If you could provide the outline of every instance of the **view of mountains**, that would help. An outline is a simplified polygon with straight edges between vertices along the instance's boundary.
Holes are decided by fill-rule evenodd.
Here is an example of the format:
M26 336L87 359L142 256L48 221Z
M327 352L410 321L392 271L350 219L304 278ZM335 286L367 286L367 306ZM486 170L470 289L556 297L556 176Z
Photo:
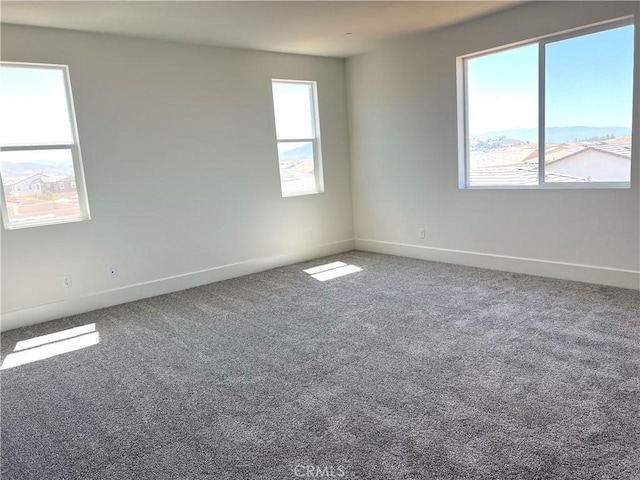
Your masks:
M304 160L309 159L313 157L313 143L305 143L305 144L289 150L280 153L280 159L297 160Z
M561 142L584 141L595 138L618 137L631 135L631 129L624 127L600 127L574 126L572 127L552 127L547 130L546 140L550 142ZM39 173L52 176L61 176L74 175L72 163L64 163L39 160L40 161L23 163L3 162L2 171L4 179L23 177ZM479 140L484 141L491 139L507 138L538 143L538 132L536 128L527 128L486 132L473 137ZM290 160L296 163L313 157L313 143L306 143L280 153L280 158Z
M2 162L2 175L4 181L13 180L25 177L39 173L50 176L69 176L74 174L73 165L69 162L52 162L44 159L30 162ZM313 157L313 146L310 142L304 144L281 153L280 157L297 163Z
M38 173L53 176L64 176L73 175L74 171L71 164L55 162L51 162L44 160L36 162L15 163L13 162L3 162L2 167L2 174L4 179L24 177Z
M602 138L608 136L617 137L626 136L631 134L631 129L624 127L600 127L578 126L570 127L551 127L547 129L546 141L551 142L561 142L584 141L589 140L595 137ZM538 143L538 128L527 128L520 129L492 131L472 136L479 140L497 139L503 137Z

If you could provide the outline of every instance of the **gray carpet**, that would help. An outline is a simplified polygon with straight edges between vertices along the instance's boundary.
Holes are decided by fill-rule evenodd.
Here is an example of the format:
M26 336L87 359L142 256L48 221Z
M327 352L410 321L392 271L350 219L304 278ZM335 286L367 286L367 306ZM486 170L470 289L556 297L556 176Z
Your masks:
M13 331L2 335L2 357L12 352L17 341L95 322L101 343L76 351L2 371L2 479L279 479L314 478L385 479L640 479L640 294L634 291L352 251L346 254L282 268ZM302 270L337 260L361 267L362 271L320 283Z

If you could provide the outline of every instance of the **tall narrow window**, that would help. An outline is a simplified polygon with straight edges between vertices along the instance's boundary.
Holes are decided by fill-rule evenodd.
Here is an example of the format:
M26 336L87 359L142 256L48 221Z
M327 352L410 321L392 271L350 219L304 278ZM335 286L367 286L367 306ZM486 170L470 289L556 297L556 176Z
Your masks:
M2 216L5 229L61 223L89 219L89 214L73 104L67 66L2 62L0 66L0 175L2 179ZM69 182L69 188L65 188L65 182Z
M597 186L630 187L633 104L634 19L626 19L544 38L527 44L463 58L464 94L464 158L461 163L462 187L516 187L521 186L552 187L561 185L579 187Z
M307 81L273 80L272 84L281 187L282 197L319 193L323 191L323 184L321 162L320 135L318 117L316 83Z

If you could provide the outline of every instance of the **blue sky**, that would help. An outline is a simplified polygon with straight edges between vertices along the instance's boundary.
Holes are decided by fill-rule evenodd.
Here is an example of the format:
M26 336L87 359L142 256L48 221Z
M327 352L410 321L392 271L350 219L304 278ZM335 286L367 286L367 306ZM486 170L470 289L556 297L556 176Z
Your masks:
M546 49L546 127L581 126L610 126L631 127L632 107L633 26L623 27L547 44ZM538 109L538 47L536 43L492 54L476 57L468 60L469 124L472 135L489 131L537 127Z

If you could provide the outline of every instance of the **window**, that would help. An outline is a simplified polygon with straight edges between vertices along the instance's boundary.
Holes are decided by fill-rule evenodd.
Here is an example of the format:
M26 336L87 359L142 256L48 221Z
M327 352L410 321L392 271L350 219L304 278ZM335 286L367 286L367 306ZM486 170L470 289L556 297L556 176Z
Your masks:
M0 67L0 176L2 180L2 216L5 229L10 229L82 220L90 218L83 175L74 109L67 66L1 62ZM73 177L77 185L65 189L63 178ZM30 189L35 183L36 189Z
M462 65L460 116L464 123L460 128L460 187L630 187L632 134L634 33L633 19L625 19L554 36L490 52L461 57L458 65Z
M320 136L318 117L316 83L305 81L273 80L272 85L278 154L282 197L319 193L323 191L323 184L321 163Z

